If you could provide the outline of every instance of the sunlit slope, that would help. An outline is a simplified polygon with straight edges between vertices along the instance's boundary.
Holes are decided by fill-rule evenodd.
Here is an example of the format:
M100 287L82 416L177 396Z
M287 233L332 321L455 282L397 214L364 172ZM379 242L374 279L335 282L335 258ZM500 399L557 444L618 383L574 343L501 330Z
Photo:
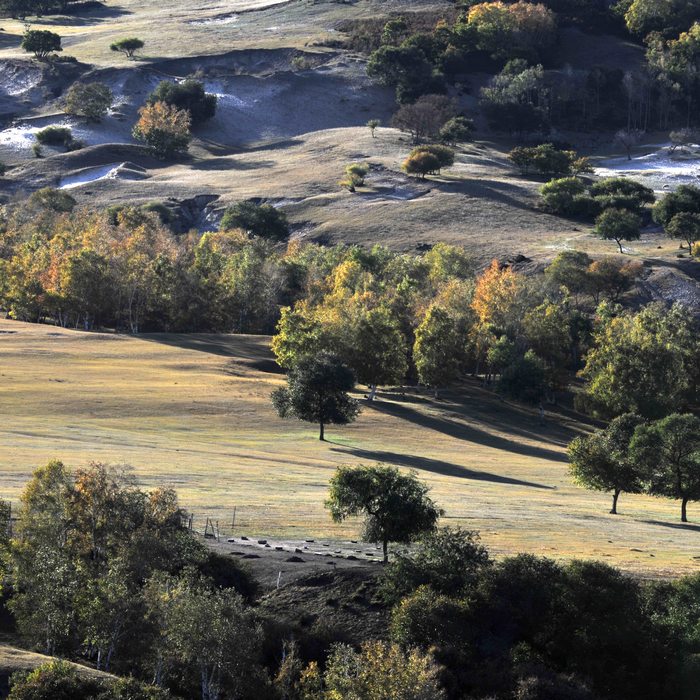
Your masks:
M663 574L694 570L700 547L695 526L680 527L677 504L638 496L622 496L619 517L607 515L609 496L572 487L567 474L564 445L579 428L573 421L551 417L540 427L536 413L503 403L475 385L466 385L463 396L436 402L426 396L395 394L364 410L355 425L328 429L329 442L319 443L315 426L279 419L272 410L268 395L283 380L271 359L265 336L147 336L131 339L0 320L0 496L15 499L34 467L56 457L77 468L91 460L130 463L143 484L176 486L183 502L202 523L206 515L227 524L237 507L237 533L261 533L286 537L345 537L359 534L355 523L335 527L322 507L328 481L336 464L381 461L414 468L432 487L434 497L446 511L445 523L480 529L484 541L498 553L524 550L554 556L599 558L638 571Z

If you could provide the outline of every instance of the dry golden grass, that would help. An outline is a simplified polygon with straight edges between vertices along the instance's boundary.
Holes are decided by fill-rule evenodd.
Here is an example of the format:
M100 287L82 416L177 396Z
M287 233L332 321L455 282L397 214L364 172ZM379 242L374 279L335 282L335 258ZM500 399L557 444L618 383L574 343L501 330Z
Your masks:
M17 672L30 671L44 664L51 662L55 658L41 654L32 652L12 646L8 644L0 643L0 677ZM107 679L114 678L114 676L82 665L71 663L72 666L82 675L99 679Z
M340 2L309 2L302 0L206 0L196 3L179 1L165 3L154 0L121 0L117 3L106 3L103 8L82 12L75 16L30 17L31 29L49 29L63 36L63 52L84 62L100 66L130 64L109 50L110 44L121 38L137 36L146 42L138 61L221 54L233 49L258 48L301 47L308 43L332 37L334 24L340 19L360 17L401 8L431 4L414 0L395 2L364 0L351 4ZM19 45L25 24L16 20L2 19L6 38L1 43L0 58L23 55Z
M328 481L336 464L381 461L415 469L431 485L434 498L446 511L445 523L480 529L484 542L496 553L530 552L558 557L594 557L649 576L694 571L700 552L696 526L678 523L678 504L639 496L622 496L619 516L608 516L609 496L578 489L569 482L564 452L567 441L581 428L574 416L551 416L541 428L535 412L502 402L473 384L439 402L417 394L387 396L375 405L365 407L358 421L349 427L329 428L329 442L319 443L315 426L277 418L270 405L269 394L283 379L272 371L266 337L157 335L133 338L0 321L0 496L16 500L32 469L56 457L75 468L91 460L130 463L144 486L173 485L201 525L206 515L225 523L237 506L237 534L341 538L358 534L359 524L333 525L323 507Z

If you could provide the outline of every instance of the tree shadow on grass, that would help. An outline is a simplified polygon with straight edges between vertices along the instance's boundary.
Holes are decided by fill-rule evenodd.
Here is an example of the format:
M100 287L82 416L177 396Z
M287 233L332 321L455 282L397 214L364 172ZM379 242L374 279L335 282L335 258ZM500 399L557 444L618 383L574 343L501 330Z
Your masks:
M460 440L468 441L496 449L541 459L560 462L567 462L566 454L543 447L522 443L496 435L471 425L423 413L410 407L393 403L367 403L368 407L383 413L391 415ZM503 420L501 425L510 430L512 426L511 421Z
M241 361L248 361L253 366L260 365L261 371L273 371L270 363L274 363L274 358L268 345L266 336L229 335L189 333L154 333L150 334L141 334L135 337L143 341L154 342L187 350L193 350L215 355L234 358Z
M643 523L652 525L656 525L673 529L690 531L695 532L700 532L700 525L696 525L688 523L680 523L682 522L675 523L653 520L642 520Z
M468 468L464 466L441 460L407 454L378 450L368 450L343 446L330 448L332 452L342 453L369 460L384 462L452 477L503 484L550 490L554 487Z

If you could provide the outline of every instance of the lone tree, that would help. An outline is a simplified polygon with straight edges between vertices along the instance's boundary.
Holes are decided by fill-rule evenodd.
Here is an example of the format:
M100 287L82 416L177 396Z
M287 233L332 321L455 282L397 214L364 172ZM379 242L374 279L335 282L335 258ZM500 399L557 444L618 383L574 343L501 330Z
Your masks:
M251 201L241 201L227 208L221 220L219 230L224 231L239 228L251 235L276 241L285 241L289 235L289 224L286 216L283 211L268 204L257 204Z
M294 416L303 421L319 424L319 440L325 440L324 429L327 424L343 425L354 421L359 411L359 404L346 393L353 389L355 382L355 375L337 356L327 351L323 351L315 356L307 356L300 359L287 376L287 387L275 390L271 396L272 402L280 417Z
M45 59L50 53L62 51L61 42L61 37L56 33L46 30L27 30L24 35L20 46L28 53L34 53L35 57L41 60Z
M381 125L381 121L378 119L370 119L366 125L370 129L372 138L376 138L376 134L375 132L377 128Z
M694 246L700 239L700 214L688 212L681 212L674 215L666 226L665 230L668 236L685 241L688 246L689 253L692 254Z
M165 159L180 153L186 152L191 138L190 129L190 117L187 111L178 109L162 102L158 102L146 105L139 111L140 118L133 130L134 137L144 141L150 146L158 157Z
M638 129L622 129L615 133L615 143L619 144L624 149L628 159L631 160L632 149L641 142L644 132Z
M84 117L92 121L100 121L105 115L113 103L113 95L109 87L102 83L96 82L87 83L75 82L66 93L63 106L65 112L72 115Z
M643 417L629 413L617 417L604 429L587 436L577 437L569 444L568 451L570 463L570 472L574 481L585 488L613 493L613 498L610 513L617 514L617 502L621 492L638 493L642 491L643 469L630 455L630 444L636 428L643 423Z
M681 501L681 522L687 522L687 502L700 500L700 418L691 414L680 414L676 413L637 429L631 443L632 457L646 468L650 475L649 493Z
M426 151L420 151L408 156L402 165L402 169L409 175L414 174L419 175L421 179L425 179L426 174L439 172L441 166L440 161L436 155Z
M415 471L403 475L397 468L378 464L373 466L339 467L331 480L329 497L325 505L330 511L333 522L341 522L350 516L365 515L363 538L364 542L382 542L384 563L388 561L388 542L408 543L435 529L438 519L443 513L428 495L429 488L418 479Z
M345 178L339 182L340 186L347 188L349 192L355 192L357 187L363 186L365 183L365 179L369 171L369 166L365 163L351 163L345 167Z
M618 208L610 208L605 210L596 218L595 227L595 233L601 238L608 240L615 240L619 248L620 253L624 252L622 246L622 241L628 241L639 240L642 221L640 217L633 212L626 209Z
M111 44L110 49L115 52L121 52L128 58L133 58L136 51L142 49L145 45L143 41L135 37L133 38L125 38Z

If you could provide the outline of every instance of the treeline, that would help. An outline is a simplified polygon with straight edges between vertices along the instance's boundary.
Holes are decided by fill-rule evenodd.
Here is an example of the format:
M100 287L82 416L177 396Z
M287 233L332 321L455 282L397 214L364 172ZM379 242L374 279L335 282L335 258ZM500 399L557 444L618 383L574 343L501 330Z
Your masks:
M6 602L26 643L38 649L131 677L100 682L83 676L59 661L12 678L9 700L168 700L182 697L206 700L502 700L692 700L697 692L700 577L695 575L674 582L638 581L601 562L575 561L564 564L530 554L493 560L475 532L407 521L403 524L423 533L410 554L397 555L375 576L369 572L350 599L329 601L327 605L381 611L387 626L378 633L358 625L348 645L348 633L328 620L302 626L290 623L283 608L257 607L251 581L230 558L211 553L185 528L175 492L161 489L144 493L124 470L97 464L71 472L58 461L37 470L23 493L18 520L12 536L2 518L0 536ZM401 500L426 493L415 477L382 466L339 469L332 485L331 502L345 514L365 512L367 540L378 540L387 509L401 509ZM376 490L393 497L365 506ZM378 478L364 484L370 471Z
M70 197L62 192L41 190L6 219L0 237L0 306L20 321L50 321L63 326L143 331L276 333L272 344L279 363L288 370L302 357L331 351L353 370L356 380L365 385L398 385L416 380L436 390L450 386L465 374L481 375L502 393L518 400L536 402L563 391L577 371L588 381L576 401L584 409L608 418L630 410L652 418L695 404L698 384L698 337L692 315L681 306L651 305L636 312L618 305L644 271L638 262L609 257L593 260L584 253L562 252L541 275L522 275L512 264L495 261L480 274L465 249L440 243L422 255L394 253L383 247L335 246L274 242L284 238L286 223L282 214L270 206L238 205L226 214L221 232L175 236L161 220L166 214L158 207L113 209L103 213L55 210Z
M398 103L412 103L422 95L444 93L451 87L468 87L470 72L497 73L488 86L481 91L481 106L492 130L513 133L546 132L552 127L581 130L623 128L627 131L661 129L697 124L697 105L700 95L697 65L700 54L700 31L696 2L657 3L646 0L621 0L616 5L600 2L574 2L547 0L543 2L463 2L458 10L410 13L343 24L348 46L369 54L368 75L382 84L395 88ZM559 26L573 23L588 30L625 34L646 45L646 63L641 69L625 70L592 64L588 71L562 67L558 58Z

